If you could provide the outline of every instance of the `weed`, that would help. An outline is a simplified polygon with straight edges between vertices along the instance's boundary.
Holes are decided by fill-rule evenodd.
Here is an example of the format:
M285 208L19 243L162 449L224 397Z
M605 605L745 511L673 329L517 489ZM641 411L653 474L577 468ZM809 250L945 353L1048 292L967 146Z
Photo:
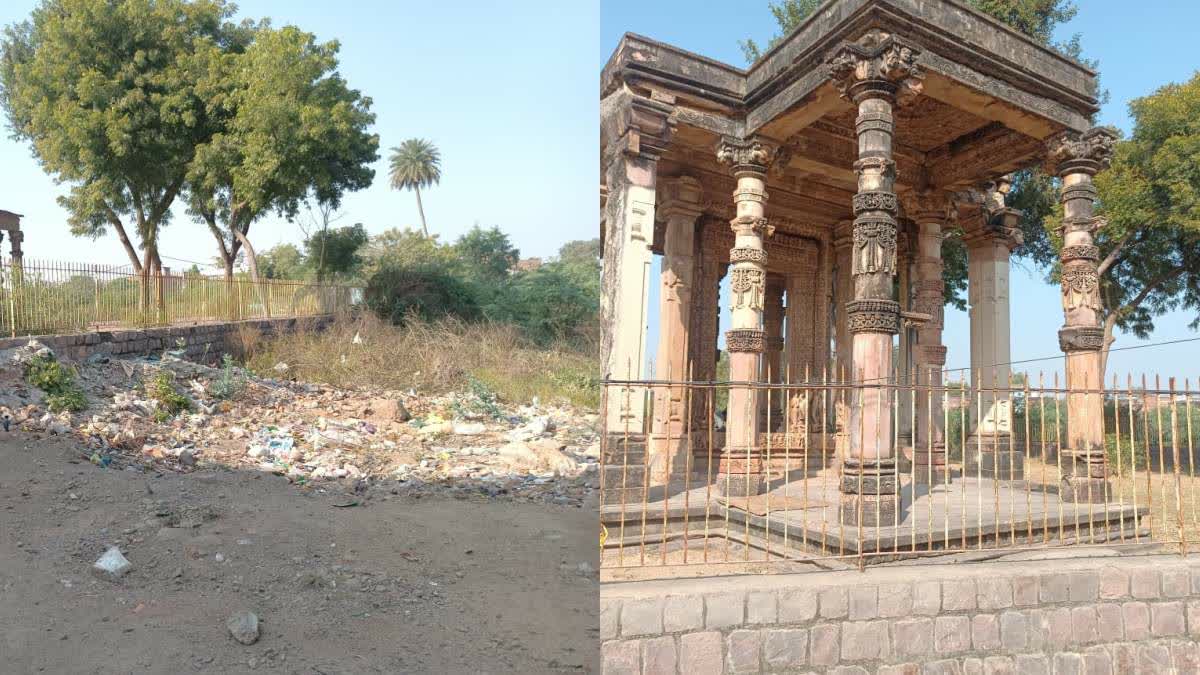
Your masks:
M468 419L486 418L495 419L501 416L502 412L498 404L498 396L488 385L473 377L468 375L467 379L468 389L466 393L456 395L453 402L452 407L456 416Z
M155 420L161 422L182 412L192 408L191 399L175 390L174 384L174 374L167 370L159 370L151 380L145 384L147 396L156 402L158 406L155 415Z
M25 367L25 381L45 392L47 407L53 412L69 411L74 412L81 411L87 407L87 399L82 389L76 384L74 371L49 355L32 357Z
M236 366L233 359L229 354L224 354L220 373L211 385L210 392L215 398L223 400L231 400L239 397L247 384L247 377L243 370Z

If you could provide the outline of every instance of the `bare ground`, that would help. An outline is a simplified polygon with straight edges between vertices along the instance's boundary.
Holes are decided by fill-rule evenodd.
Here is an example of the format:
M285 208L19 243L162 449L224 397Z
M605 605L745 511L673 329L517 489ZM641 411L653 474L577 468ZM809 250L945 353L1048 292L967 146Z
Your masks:
M380 482L363 494L298 487L266 472L208 470L187 474L104 469L84 461L72 441L0 432L0 672L97 673L566 673L598 672L596 515L591 509L486 499L412 494ZM109 545L118 545L134 566L118 583L95 577L89 567ZM250 647L234 642L226 628L227 617L243 608L258 614L262 637Z

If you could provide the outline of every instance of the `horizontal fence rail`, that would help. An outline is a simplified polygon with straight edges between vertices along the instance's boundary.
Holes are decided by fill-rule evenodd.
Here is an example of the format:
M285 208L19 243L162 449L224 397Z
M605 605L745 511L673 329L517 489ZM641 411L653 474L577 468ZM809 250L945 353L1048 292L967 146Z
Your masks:
M1200 489L1195 466L1200 445L1200 392L1174 380L1114 378L1110 385L1068 389L1056 376L1004 374L1005 384L977 375L946 378L893 377L887 382L866 382L821 376L780 383L637 380L604 382L602 405L605 425L601 443L601 566L611 570L723 565L808 562L817 568L841 564L859 566L922 557L986 558L1023 550L1069 547L1188 552L1200 543ZM894 480L895 509L873 496L886 490L864 490L864 472L845 471L855 424L891 417L870 439L860 425L862 457L888 456L881 484ZM754 442L727 449L723 426L731 387L752 390L758 426ZM1089 474L1080 474L1076 432L1067 423L1074 405L1076 424L1104 442L1089 451ZM876 407L874 417L862 409L864 401Z
M94 330L103 330L246 319L314 316L342 310L361 300L362 289L349 286L271 279L254 282L241 275L230 278L187 273L143 276L122 267L28 259L17 260L0 258L0 335L16 336Z

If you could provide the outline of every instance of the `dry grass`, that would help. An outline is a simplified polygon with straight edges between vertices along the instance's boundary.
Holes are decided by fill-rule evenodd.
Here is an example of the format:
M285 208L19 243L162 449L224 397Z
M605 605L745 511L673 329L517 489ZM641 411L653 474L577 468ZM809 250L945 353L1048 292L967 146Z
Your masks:
M515 327L497 324L472 324L450 319L434 322L411 321L403 326L390 325L369 314L341 317L323 331L306 330L267 341L245 340L247 364L255 371L268 376L278 376L273 367L280 362L289 364L289 375L305 381L321 382L343 387L379 387L437 394L466 389L474 379L496 392L503 402L526 403L536 396L544 403L566 402L588 408L599 407L598 358L593 354L562 347L542 348L523 338Z

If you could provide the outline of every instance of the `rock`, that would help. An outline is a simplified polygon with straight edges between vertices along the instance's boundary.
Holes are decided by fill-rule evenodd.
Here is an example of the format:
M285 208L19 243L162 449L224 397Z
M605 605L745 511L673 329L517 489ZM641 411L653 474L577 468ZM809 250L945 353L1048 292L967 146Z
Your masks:
M119 580L132 568L132 564L122 553L118 547L112 546L93 564L92 569L97 576L113 581Z
M453 425L453 432L455 435L468 436L473 436L480 435L486 432L486 427L483 423L475 422L469 422L465 423L457 423Z
M259 619L253 612L245 611L239 611L231 616L227 621L227 627L232 637L238 642L244 645L254 644L260 638Z
M189 467L194 467L197 461L193 450L184 448L186 449L181 450L179 454L178 459L181 465Z

